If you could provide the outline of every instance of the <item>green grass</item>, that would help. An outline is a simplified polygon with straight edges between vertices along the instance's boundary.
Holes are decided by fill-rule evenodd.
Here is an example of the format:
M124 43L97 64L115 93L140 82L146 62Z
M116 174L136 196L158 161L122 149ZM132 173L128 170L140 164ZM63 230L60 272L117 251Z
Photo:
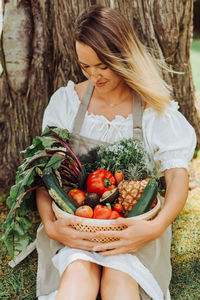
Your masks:
M36 250L27 258L16 267L14 268L9 267L8 263L11 259L6 250L5 244L0 241L0 275L1 279L0 284L0 299L5 300L15 299L16 300L23 300L28 299L33 300L37 298L35 298L36 288L35 284L36 280L37 260L37 255ZM5 203L5 196L0 196L0 227L2 224L4 219L8 212L8 209ZM37 217L34 216L33 221L38 222Z
M177 299L199 299L200 293L200 261L199 248L200 232L199 234L200 222L199 218L200 206L199 208L199 212L195 214L192 210L189 213L185 208L182 213L173 224L173 237L171 251L172 268L173 270L171 283L170 288L171 296L173 300Z
M195 87L197 93L200 93L200 39L195 39L192 41L191 48L191 62L193 78L194 83Z

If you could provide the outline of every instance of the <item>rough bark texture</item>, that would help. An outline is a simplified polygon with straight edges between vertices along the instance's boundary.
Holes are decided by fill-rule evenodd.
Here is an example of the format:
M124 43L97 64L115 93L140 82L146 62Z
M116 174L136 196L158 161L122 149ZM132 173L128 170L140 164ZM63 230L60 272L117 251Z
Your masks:
M195 106L195 101L189 57L190 51L190 43L192 35L192 18L193 0L170 1L158 0L130 0L126 1L120 0L106 0L102 1L88 0L61 0L57 1L37 0L3 0L3 30L1 38L1 63L4 69L0 83L0 128L1 132L0 141L1 152L0 163L0 188L2 192L14 182L15 172L22 159L19 152L32 142L33 137L40 133L43 113L51 95L58 87L65 85L69 78L77 82L84 78L75 59L73 48L73 28L76 17L82 9L96 3L119 9L133 25L144 44L156 50L157 56L161 59L165 58L170 66L175 70L184 73L178 74L164 72L163 76L174 89L174 98L179 102L181 111L195 128L199 139L199 119Z

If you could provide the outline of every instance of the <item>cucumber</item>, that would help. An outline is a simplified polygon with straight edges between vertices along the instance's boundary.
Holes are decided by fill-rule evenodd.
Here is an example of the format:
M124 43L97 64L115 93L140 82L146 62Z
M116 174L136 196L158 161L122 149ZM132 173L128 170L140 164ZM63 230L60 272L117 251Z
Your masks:
M62 210L71 214L75 214L74 213L78 207L78 205L69 197L65 191L63 191L55 174L51 171L49 172L44 172L42 175L43 182L48 192L51 197Z
M150 179L142 194L137 203L133 206L131 211L127 214L126 218L137 216L142 214L148 211L151 207L157 195L158 191L158 184L156 180L154 179Z

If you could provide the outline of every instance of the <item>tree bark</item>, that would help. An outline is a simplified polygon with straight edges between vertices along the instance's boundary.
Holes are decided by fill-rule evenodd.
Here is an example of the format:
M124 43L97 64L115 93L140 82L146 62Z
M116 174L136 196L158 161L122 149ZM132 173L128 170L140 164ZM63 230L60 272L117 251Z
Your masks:
M52 93L61 86L65 85L69 79L77 82L84 79L74 55L73 32L74 21L81 10L93 4L99 4L119 9L133 25L143 43L156 51L158 58L165 59L171 68L181 74L163 72L163 76L169 84L173 86L174 99L179 102L181 111L195 128L200 144L199 117L195 107L195 98L190 65L190 44L192 36L192 26L193 0L170 1L158 0L130 0L126 1L120 0L106 0L102 1L88 0L61 0L57 1L37 0L3 0L3 29L1 39L1 63L4 70L0 82L0 148L1 153L0 162L0 192L4 191L14 183L16 169L23 159L19 152L31 144L33 138L41 132L41 124L44 110Z

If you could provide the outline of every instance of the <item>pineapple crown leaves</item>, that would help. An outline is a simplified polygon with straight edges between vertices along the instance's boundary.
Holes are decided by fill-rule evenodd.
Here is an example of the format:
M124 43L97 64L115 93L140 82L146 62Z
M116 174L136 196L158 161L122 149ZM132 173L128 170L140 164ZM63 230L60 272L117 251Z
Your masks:
M59 170L62 165L63 173L69 174L68 179L73 178L73 176L78 175L82 166L80 162L69 146L68 144L71 138L67 129L62 129L55 127L49 127L47 126L41 135L34 138L32 144L22 151L21 152L24 157L22 164L18 168L16 173L15 184L11 187L9 196L6 201L7 204L10 208L9 214L4 222L2 227L4 232L2 239L6 245L9 253L13 258L20 252L25 250L27 246L33 239L29 232L31 225L29 218L34 205L34 190L43 185L42 178L38 175L37 168L45 172L53 170Z

